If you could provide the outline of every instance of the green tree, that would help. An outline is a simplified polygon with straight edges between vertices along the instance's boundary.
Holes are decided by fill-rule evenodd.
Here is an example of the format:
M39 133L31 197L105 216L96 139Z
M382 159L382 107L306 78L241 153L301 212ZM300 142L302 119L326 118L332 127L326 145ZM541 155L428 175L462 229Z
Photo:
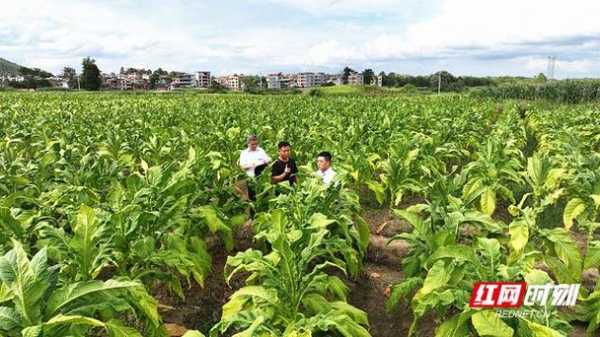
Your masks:
M82 62L82 69L83 67L80 83L81 81L81 86L84 90L95 91L99 90L101 86L102 82L99 69L95 63L95 60L89 57L85 57Z
M63 69L63 73L62 77L68 82L68 86L71 90L78 87L76 70L74 68L70 67L64 67Z
M375 78L376 76L373 70L369 68L370 69L365 69L362 74L363 74L363 78L365 86L366 85L370 85Z
M545 74L544 73L540 73L536 76L535 80L538 82L542 82L542 83L547 81L548 80Z
M346 67L343 69L342 76L342 82L343 84L347 84L348 82L348 78L351 73L355 72L354 70L348 67Z
M435 73L430 76L430 86L432 90L437 91L439 85L442 91L449 91L451 88L451 84L455 83L457 78L447 71L440 71Z
M149 85L150 89L156 89L159 82L161 76L168 75L168 72L159 67L158 69L157 69L153 72L152 73L149 79Z

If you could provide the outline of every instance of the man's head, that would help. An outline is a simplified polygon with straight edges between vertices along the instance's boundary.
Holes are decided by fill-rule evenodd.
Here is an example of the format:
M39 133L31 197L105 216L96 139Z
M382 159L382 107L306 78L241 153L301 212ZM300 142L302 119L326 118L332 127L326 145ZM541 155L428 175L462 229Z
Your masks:
M317 162L318 168L322 171L324 171L331 167L331 161L332 157L331 153L327 152L328 151L324 151L320 153L319 153L317 157Z
M252 150L250 151L255 151L258 145L258 140L256 135L252 134L247 137L247 143L248 149Z
M282 160L286 160L289 158L291 150L291 144L285 141L283 141L278 143L278 150L279 156Z

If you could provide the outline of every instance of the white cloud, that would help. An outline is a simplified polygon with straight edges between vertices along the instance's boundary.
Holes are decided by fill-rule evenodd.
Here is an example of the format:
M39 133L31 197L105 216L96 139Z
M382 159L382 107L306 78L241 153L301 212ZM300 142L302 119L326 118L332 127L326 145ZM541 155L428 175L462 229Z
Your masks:
M274 0L255 2L258 13L253 13L254 21L247 19L242 7L208 1L197 4L183 1L143 3L136 7L135 2L56 0L24 0L3 4L0 14L0 57L57 72L65 65L77 66L83 56L94 56L102 69L116 71L120 66L155 67L191 71L205 68L218 72L271 71L325 67L336 69L348 64L358 67L377 64L389 71L404 64L413 62L435 66L471 63L484 64L506 64L509 71L545 71L545 55L558 55L557 74L581 76L600 69L597 59L600 45L600 21L594 17L600 10L600 1L572 0L567 4L558 1L522 0L488 1L460 0L435 0L440 6L426 10L417 1L377 0ZM285 13L269 12L273 3L310 14L297 17L294 11ZM485 67L464 67L461 69L485 69ZM414 17L407 18L407 14L416 13Z
M401 10L402 8L406 8L406 0L404 4L402 4L397 0L269 0L270 2L281 5L284 5L304 11L314 15L327 15L336 14L338 15L352 13L380 13L392 10Z

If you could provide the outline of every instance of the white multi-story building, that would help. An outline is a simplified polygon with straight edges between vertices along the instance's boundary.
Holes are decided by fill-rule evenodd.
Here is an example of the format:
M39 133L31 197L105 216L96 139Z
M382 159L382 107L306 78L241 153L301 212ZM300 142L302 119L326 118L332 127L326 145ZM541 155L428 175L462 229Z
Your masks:
M302 73L297 74L296 81L296 86L300 88L306 88L313 87L314 85L314 73L306 72Z
M231 90L238 91L242 90L243 89L243 85L242 81L243 75L233 74L234 75L222 76L217 78L216 81L224 87Z
M314 86L320 86L325 83L326 83L326 75L323 73L315 73L313 78L313 82Z
M208 71L199 71L194 74L194 83L195 87L202 88L209 88L211 84L211 73Z
M279 90L277 89L282 89L282 83L283 75L280 73L276 74L271 74L267 76L266 75L267 87L269 89L274 89Z
M349 74L348 79L348 84L351 85L363 85L364 83L364 79L362 73L354 72L353 72Z
M194 75L186 73L179 73L173 82L171 82L171 89L182 88L189 88L194 86Z

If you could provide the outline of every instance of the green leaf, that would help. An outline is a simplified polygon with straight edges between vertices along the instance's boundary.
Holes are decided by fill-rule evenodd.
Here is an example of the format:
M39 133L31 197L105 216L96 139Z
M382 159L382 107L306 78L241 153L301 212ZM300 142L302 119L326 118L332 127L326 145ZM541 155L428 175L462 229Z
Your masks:
M494 190L490 188L488 188L482 193L480 201L482 213L486 215L490 216L494 213L496 206L496 194Z
M36 326L31 326L26 328L21 331L21 337L41 337L42 335L42 325L34 325Z
M88 317L79 315L64 315L60 314L53 317L42 325L44 325L44 327L48 327L58 325L63 325L67 326L72 325L83 325L99 327L105 327L105 324L102 322L93 318Z
M415 297L417 299L421 298L429 294L433 291L446 285L450 279L452 268L447 268L443 260L437 260L434 264L428 273L424 281L423 285L416 294Z
M76 301L91 295L105 292L109 292L129 289L127 288L143 287L140 283L132 281L125 281L109 280L104 282L100 281L87 281L69 284L66 285L52 292L51 296L48 298L46 308L46 316L53 316L63 308Z
M594 244L588 244L588 247L586 255L584 260L584 264L583 269L587 269L600 266L600 242L596 241L595 240Z
M512 328L502 321L500 317L493 311L483 310L485 311L479 311L471 316L471 320L476 331L482 337L511 337L514 335L514 331Z
M265 317L261 315L257 317L249 327L245 330L232 336L233 337L254 337L255 335L255 331L262 325L265 320Z
M402 210L394 209L393 212L399 216L407 220L415 229L418 233L422 234L426 234L428 231L427 226L424 225L424 222L420 215L416 213L404 210Z
M8 307L0 307L0 331L9 331L21 325L20 318L16 310L12 308Z
M582 199L578 198L573 198L566 204L563 215L563 219L564 225L566 230L570 230L573 224L573 220L575 219L584 212L586 207L585 203Z
M83 204L79 209L76 218L76 222L73 229L73 237L68 244L75 253L77 264L81 274L85 280L96 278L104 265L104 261L109 260L108 252L105 247L103 234L104 229L96 217L94 209Z
M17 241L13 240L13 249L0 258L0 280L6 284L13 296L12 300L18 313L23 321L23 326L31 326L41 324L41 302L49 286L47 270L47 253L45 248L38 252L30 261L21 244Z
M600 208L600 194L592 194L594 195L590 195L590 196L594 202L595 206L596 209Z
M442 323L436 330L435 337L464 337L469 335L468 330L468 326L466 323L469 317L469 313L461 313Z
M513 252L514 252L515 256L520 255L528 242L529 238L529 228L527 223L524 219L520 219L512 222L509 226L509 232L510 238L509 245Z
M544 271L537 269L535 269L525 274L524 278L528 285L530 284L533 285L543 285L551 283L553 283L553 281L548 274Z
M224 223L218 215L216 210L213 206L206 205L194 209L194 212L202 218L210 230L212 234L219 232L221 233L226 249L230 252L233 248L233 233L231 229Z
M310 217L309 222L313 228L325 228L329 225L335 222L335 220L329 219L324 215L320 213L315 213Z
M240 297L244 297L257 298L272 303L276 303L278 300L276 291L260 286L246 286L236 291L230 298L233 299Z
M559 332L551 328L528 320L525 320L526 323L532 334L532 337L566 337L566 336Z
M142 337L142 335L135 329L124 326L120 321L113 319L106 323L106 329L108 332L110 337Z
M375 193L375 197L378 203L381 205L384 203L385 199L385 188L382 183L371 181L367 182L366 183L367 187L372 191Z
M206 337L202 333L196 330L189 330L181 337Z
M5 234L11 234L20 240L23 236L25 230L19 221L14 218L11 213L9 208L5 207L0 207L0 226L4 227Z

